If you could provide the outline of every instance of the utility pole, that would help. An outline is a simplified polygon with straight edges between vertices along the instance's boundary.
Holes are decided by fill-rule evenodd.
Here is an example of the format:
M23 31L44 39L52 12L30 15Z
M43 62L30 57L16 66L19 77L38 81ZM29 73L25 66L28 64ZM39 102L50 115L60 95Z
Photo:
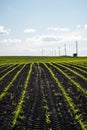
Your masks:
M42 49L42 57L43 55L43 47Z
M59 48L59 57L60 55L60 46Z
M66 50L66 43L65 46L65 57L67 55Z
M55 57L56 55L56 49L54 49L55 53Z
M77 39L76 41L76 53L78 57L78 48Z
M51 50L52 55L53 57L53 47Z

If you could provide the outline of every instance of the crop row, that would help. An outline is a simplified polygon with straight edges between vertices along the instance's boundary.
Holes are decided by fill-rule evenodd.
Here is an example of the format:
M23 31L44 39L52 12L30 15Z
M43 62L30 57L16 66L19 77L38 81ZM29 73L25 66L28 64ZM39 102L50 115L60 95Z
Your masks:
M61 63L62 64L56 63L33 63L31 64L24 64L8 65L4 65L0 66L0 75L1 73L0 82L0 130L6 129L7 130L11 129L14 130L18 129L25 130L59 130L69 130L67 129L76 130L86 130L87 128L87 116L86 118L87 112L87 89L85 85L87 84L87 79L86 66L82 65Z

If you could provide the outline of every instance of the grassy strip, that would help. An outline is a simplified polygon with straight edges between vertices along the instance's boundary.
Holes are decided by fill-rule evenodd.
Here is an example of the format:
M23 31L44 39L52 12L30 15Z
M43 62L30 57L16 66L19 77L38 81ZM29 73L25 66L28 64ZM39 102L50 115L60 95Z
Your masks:
M64 67L67 65L67 66L72 67L86 74L87 74L87 71L86 71L75 66L73 64L61 64L65 66Z
M1 71L0 70L0 75L2 73L10 68L15 66L15 64L11 65L8 66L8 67Z
M50 63L50 65L51 65L60 72L69 80L71 81L69 82L71 82L81 91L86 95L87 95L87 90L81 87L81 85L77 82L75 81L63 71L61 69ZM60 64L60 66L61 66L61 65Z
M0 100L2 100L2 99L6 94L9 89L12 85L20 73L22 71L26 65L26 63L16 74L9 84L8 84L0 95Z
M2 80L14 70L20 66L20 64L18 65L9 71L4 75L0 78L0 82Z
M14 112L15 116L14 114L14 118L12 122L12 128L16 125L18 116L20 115L18 114L22 111L21 110L24 100L26 94L26 90L28 86L28 84L32 70L32 65L34 64L31 64L30 69L27 76L25 83L23 92L22 93L21 97L17 106Z
M87 124L84 124L84 122L82 122L82 117L81 119L82 115L80 114L75 114L79 111L73 103L72 100L66 92L64 88L56 77L52 70L44 63L44 65L50 73L53 78L56 82L58 86L62 92L62 93L64 96L70 107L75 115L75 121L76 119L79 123L82 129L83 130L87 130L86 128Z
M68 63L71 65L75 65L84 69L87 69L87 66L85 66L80 63L79 64L75 63Z
M87 81L87 78L86 78L82 75L75 71L61 64L59 64L60 66L68 70L81 78L86 81Z

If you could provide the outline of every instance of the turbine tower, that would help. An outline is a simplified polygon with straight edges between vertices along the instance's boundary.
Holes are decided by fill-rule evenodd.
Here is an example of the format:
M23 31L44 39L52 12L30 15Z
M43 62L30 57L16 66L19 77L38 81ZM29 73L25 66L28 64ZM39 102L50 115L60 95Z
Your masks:
M60 46L59 48L59 57L60 55Z
M76 53L78 57L78 44L76 39Z
M43 55L43 47L42 49L42 57Z
M66 43L65 46L65 57L67 55L66 50Z

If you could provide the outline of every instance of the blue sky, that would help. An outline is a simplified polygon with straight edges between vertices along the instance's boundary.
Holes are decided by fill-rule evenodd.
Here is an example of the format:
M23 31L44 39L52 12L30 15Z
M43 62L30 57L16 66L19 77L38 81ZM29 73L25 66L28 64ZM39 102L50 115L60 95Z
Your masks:
M87 56L87 19L86 15L87 11L87 0L0 0L0 55L42 55L42 47L43 49L43 55L56 55L54 54L59 55L59 46L60 48L60 54L64 56L64 46L66 43L67 55L72 55L75 51L75 43L76 39L78 42L79 52L79 56Z

